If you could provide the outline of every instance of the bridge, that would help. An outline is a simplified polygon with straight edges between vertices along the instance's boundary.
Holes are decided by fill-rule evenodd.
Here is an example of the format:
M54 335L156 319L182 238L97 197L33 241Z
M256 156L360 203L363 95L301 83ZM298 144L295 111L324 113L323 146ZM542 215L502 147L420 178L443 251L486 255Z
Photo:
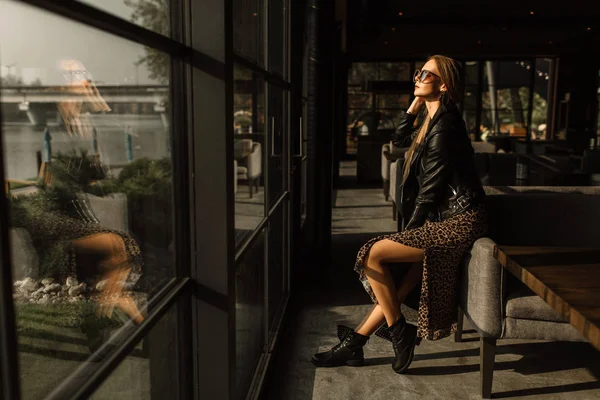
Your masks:
M17 104L20 111L26 112L31 123L35 125L44 125L46 121L46 113L56 109L56 104L62 102L87 102L93 94L91 90L81 87L57 86L14 86L0 88L0 104ZM164 85L147 85L143 86L135 85L96 85L97 91L107 104L125 103L134 104L149 103L154 105L154 111L163 115L165 111L165 105L169 96L169 87Z

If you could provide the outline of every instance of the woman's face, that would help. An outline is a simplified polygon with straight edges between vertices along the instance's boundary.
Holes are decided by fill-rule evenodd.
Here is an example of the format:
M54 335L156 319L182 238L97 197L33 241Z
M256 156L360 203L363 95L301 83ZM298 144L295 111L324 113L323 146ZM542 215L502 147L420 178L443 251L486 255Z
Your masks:
M417 70L414 77L415 85L414 95L425 99L431 101L439 99L442 90L446 90L445 85L442 83L437 66L434 60L428 60L421 70Z

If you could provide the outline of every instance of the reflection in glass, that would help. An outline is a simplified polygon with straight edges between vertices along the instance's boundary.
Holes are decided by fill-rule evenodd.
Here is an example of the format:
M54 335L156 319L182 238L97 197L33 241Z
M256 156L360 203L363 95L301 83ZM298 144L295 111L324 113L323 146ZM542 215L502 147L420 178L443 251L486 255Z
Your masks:
M377 97L377 107L381 109L390 108L392 109L397 108L406 109L409 107L410 95L408 94L378 94Z
M264 42L266 17L265 0L233 0L233 39L234 51L245 58L263 67L265 63L265 49Z
M483 71L482 102L482 116L481 123L484 130L489 130L490 134L507 134L513 136L526 136L528 127L527 112L531 74L530 70L532 66L527 62L497 61L486 61Z
M169 25L169 0L79 0L90 5L109 13L142 26L157 33L168 36L170 32Z
M357 91L352 88L349 88L348 97L348 109L369 109L372 105L372 94L369 92L363 92Z
M533 99L531 136L532 140L543 140L547 138L548 99L549 99L549 94L552 90L552 84L553 80L551 75L553 68L550 68L554 60L547 58L538 58L536 61L534 80L534 88Z
M269 49L268 53L269 63L269 70L282 76L284 75L285 57L286 52L285 45L287 40L287 36L285 31L286 23L286 11L285 4L287 0L268 0L269 14L268 30L269 34L268 43Z
M273 324L281 309L284 299L287 294L287 278L285 266L285 257L287 249L286 228L286 205L282 204L270 217L268 235L268 312L269 330L274 329Z
M234 175L236 245L240 244L249 234L255 230L264 217L264 205L265 199L264 182L265 170L264 165L266 147L265 136L264 91L265 85L262 78L248 70L236 65L234 71Z
M377 80L378 74L378 63L352 63L352 65L349 72L348 79L349 84L361 85L365 84L368 80Z
M11 67L1 69L2 134L6 175L5 190L9 200L10 231L14 290L23 394L24 399L40 398L84 361L90 358L127 320L139 324L145 317L145 304L166 280L173 276L171 176L168 119L168 75L154 76L168 70L168 65L137 63L146 52L143 47L70 21L18 2L0 2L0 60L9 60ZM62 58L66 48L71 56Z
M264 286L265 276L264 272L265 254L265 235L263 230L252 244L236 267L236 399L243 398L247 392L265 344L264 315L264 302L265 290Z
M173 305L150 331L135 347L133 351L119 365L93 394L89 399L96 400L108 400L121 399L160 400L172 398L178 398L178 379L177 338L177 305Z
M378 79L386 81L409 81L413 78L410 70L411 64L407 62L390 62L388 63L379 63L379 75Z
M271 207L284 192L284 180L285 176L284 172L285 163L284 144L285 136L287 133L287 111L286 92L277 86L271 85L269 88L269 101L268 105L269 115L269 119L268 123L269 129L267 141L268 145L267 153L268 185L268 203Z

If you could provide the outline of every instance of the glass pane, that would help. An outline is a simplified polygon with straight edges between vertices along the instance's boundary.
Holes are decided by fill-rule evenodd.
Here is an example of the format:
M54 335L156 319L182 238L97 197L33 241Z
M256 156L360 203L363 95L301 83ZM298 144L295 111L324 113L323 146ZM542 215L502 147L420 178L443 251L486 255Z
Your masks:
M524 86L528 86L531 79L531 69L533 66L530 61L485 61L483 68L483 81L484 85L492 85L500 88L505 87Z
M387 94L385 95L377 95L377 108L403 108L407 109L410 105L410 94Z
M86 3L99 9L134 23L148 29L166 36L170 35L169 10L169 0L80 0L81 2Z
M109 334L131 318L139 322L144 318L143 308L147 301L174 273L171 181L171 157L169 147L169 106L168 57L157 53L153 63L138 64L139 58L149 54L144 47L78 24L19 2L0 2L0 59L11 64L10 69L3 68L0 101L3 111L2 130L6 176L10 190L11 240L13 259L14 292L24 399L40 398L95 352ZM113 290L117 296L108 300L108 292Z
M360 131L364 124L364 119L363 121L362 116L367 114L372 111L368 109L349 109L348 112L347 122L346 139L346 153L350 155L352 154L356 154L356 145L358 138L359 131Z
M265 255L265 235L263 230L259 236L252 244L236 267L236 398L241 399L246 395L258 363L263 352L265 343L264 316L264 300L265 292L264 283L265 275L264 271Z
M265 0L233 0L233 17L234 51L238 54L259 65L264 66L265 51L264 46L264 34L265 22L267 21L265 9Z
M478 63L477 61L466 61L464 64L465 86L474 85L478 85L478 78L479 74Z
M234 69L234 147L234 174L236 245L240 244L249 234L255 230L264 217L264 208L265 196L264 187L265 153L266 149L265 134L264 96L265 85L262 77L235 64Z
M466 86L464 95L463 100L464 105L463 106L464 109L476 109L477 95L477 91L478 87L476 86Z
M268 310L269 330L273 329L273 325L275 318L278 314L283 301L287 293L287 281L285 256L287 251L287 229L286 204L284 203L273 213L269 220L268 243Z
M286 36L285 31L285 23L286 19L285 12L284 0L269 0L268 4L269 8L269 36L268 40L269 50L269 70L282 76L284 73L284 61Z
M531 67L528 62L485 61L483 72L482 101L482 131L490 130L490 134L509 134L515 136L526 136L527 128L527 111L529 103L529 87L531 79Z
M127 358L125 358L89 399L94 400L135 399L147 400L177 399L179 390L178 383L179 376L177 332L178 319L176 306L172 306L169 310L137 345Z
M381 114L381 118L378 124L378 129L395 129L399 124L401 119L405 113L405 109L386 109L384 110L378 110Z
M348 97L348 107L352 109L353 108L370 108L372 105L372 94L369 92L365 92L355 91L349 90Z
M287 133L286 109L286 92L281 88L271 85L269 88L269 133L267 142L269 147L267 153L268 165L268 203L271 207L284 192L284 178L285 180L284 168L285 164L284 159L284 137Z
M378 63L352 63L348 79L350 84L364 85L367 81L372 80L378 80Z
M475 110L465 109L463 113L463 117L466 123L466 124L470 139L473 141L476 140L477 130L476 116L476 112ZM485 132L480 132L483 133Z
M411 64L407 62L401 63L388 63L379 63L379 74L378 79L388 81L408 81L412 80L412 75L410 70Z
M532 139L542 140L546 139L547 129L548 103L548 93L550 93L552 89L552 78L550 75L552 72L551 65L554 60L547 58L540 58L536 60L536 75L535 73L532 115L532 125L531 129L532 133Z

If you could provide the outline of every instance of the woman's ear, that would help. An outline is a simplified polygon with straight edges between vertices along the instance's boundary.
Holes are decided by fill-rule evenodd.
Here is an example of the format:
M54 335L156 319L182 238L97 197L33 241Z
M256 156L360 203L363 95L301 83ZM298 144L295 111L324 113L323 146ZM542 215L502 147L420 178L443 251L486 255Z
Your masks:
M440 87L440 91L442 92L446 92L447 90L447 88L445 84L443 82Z

